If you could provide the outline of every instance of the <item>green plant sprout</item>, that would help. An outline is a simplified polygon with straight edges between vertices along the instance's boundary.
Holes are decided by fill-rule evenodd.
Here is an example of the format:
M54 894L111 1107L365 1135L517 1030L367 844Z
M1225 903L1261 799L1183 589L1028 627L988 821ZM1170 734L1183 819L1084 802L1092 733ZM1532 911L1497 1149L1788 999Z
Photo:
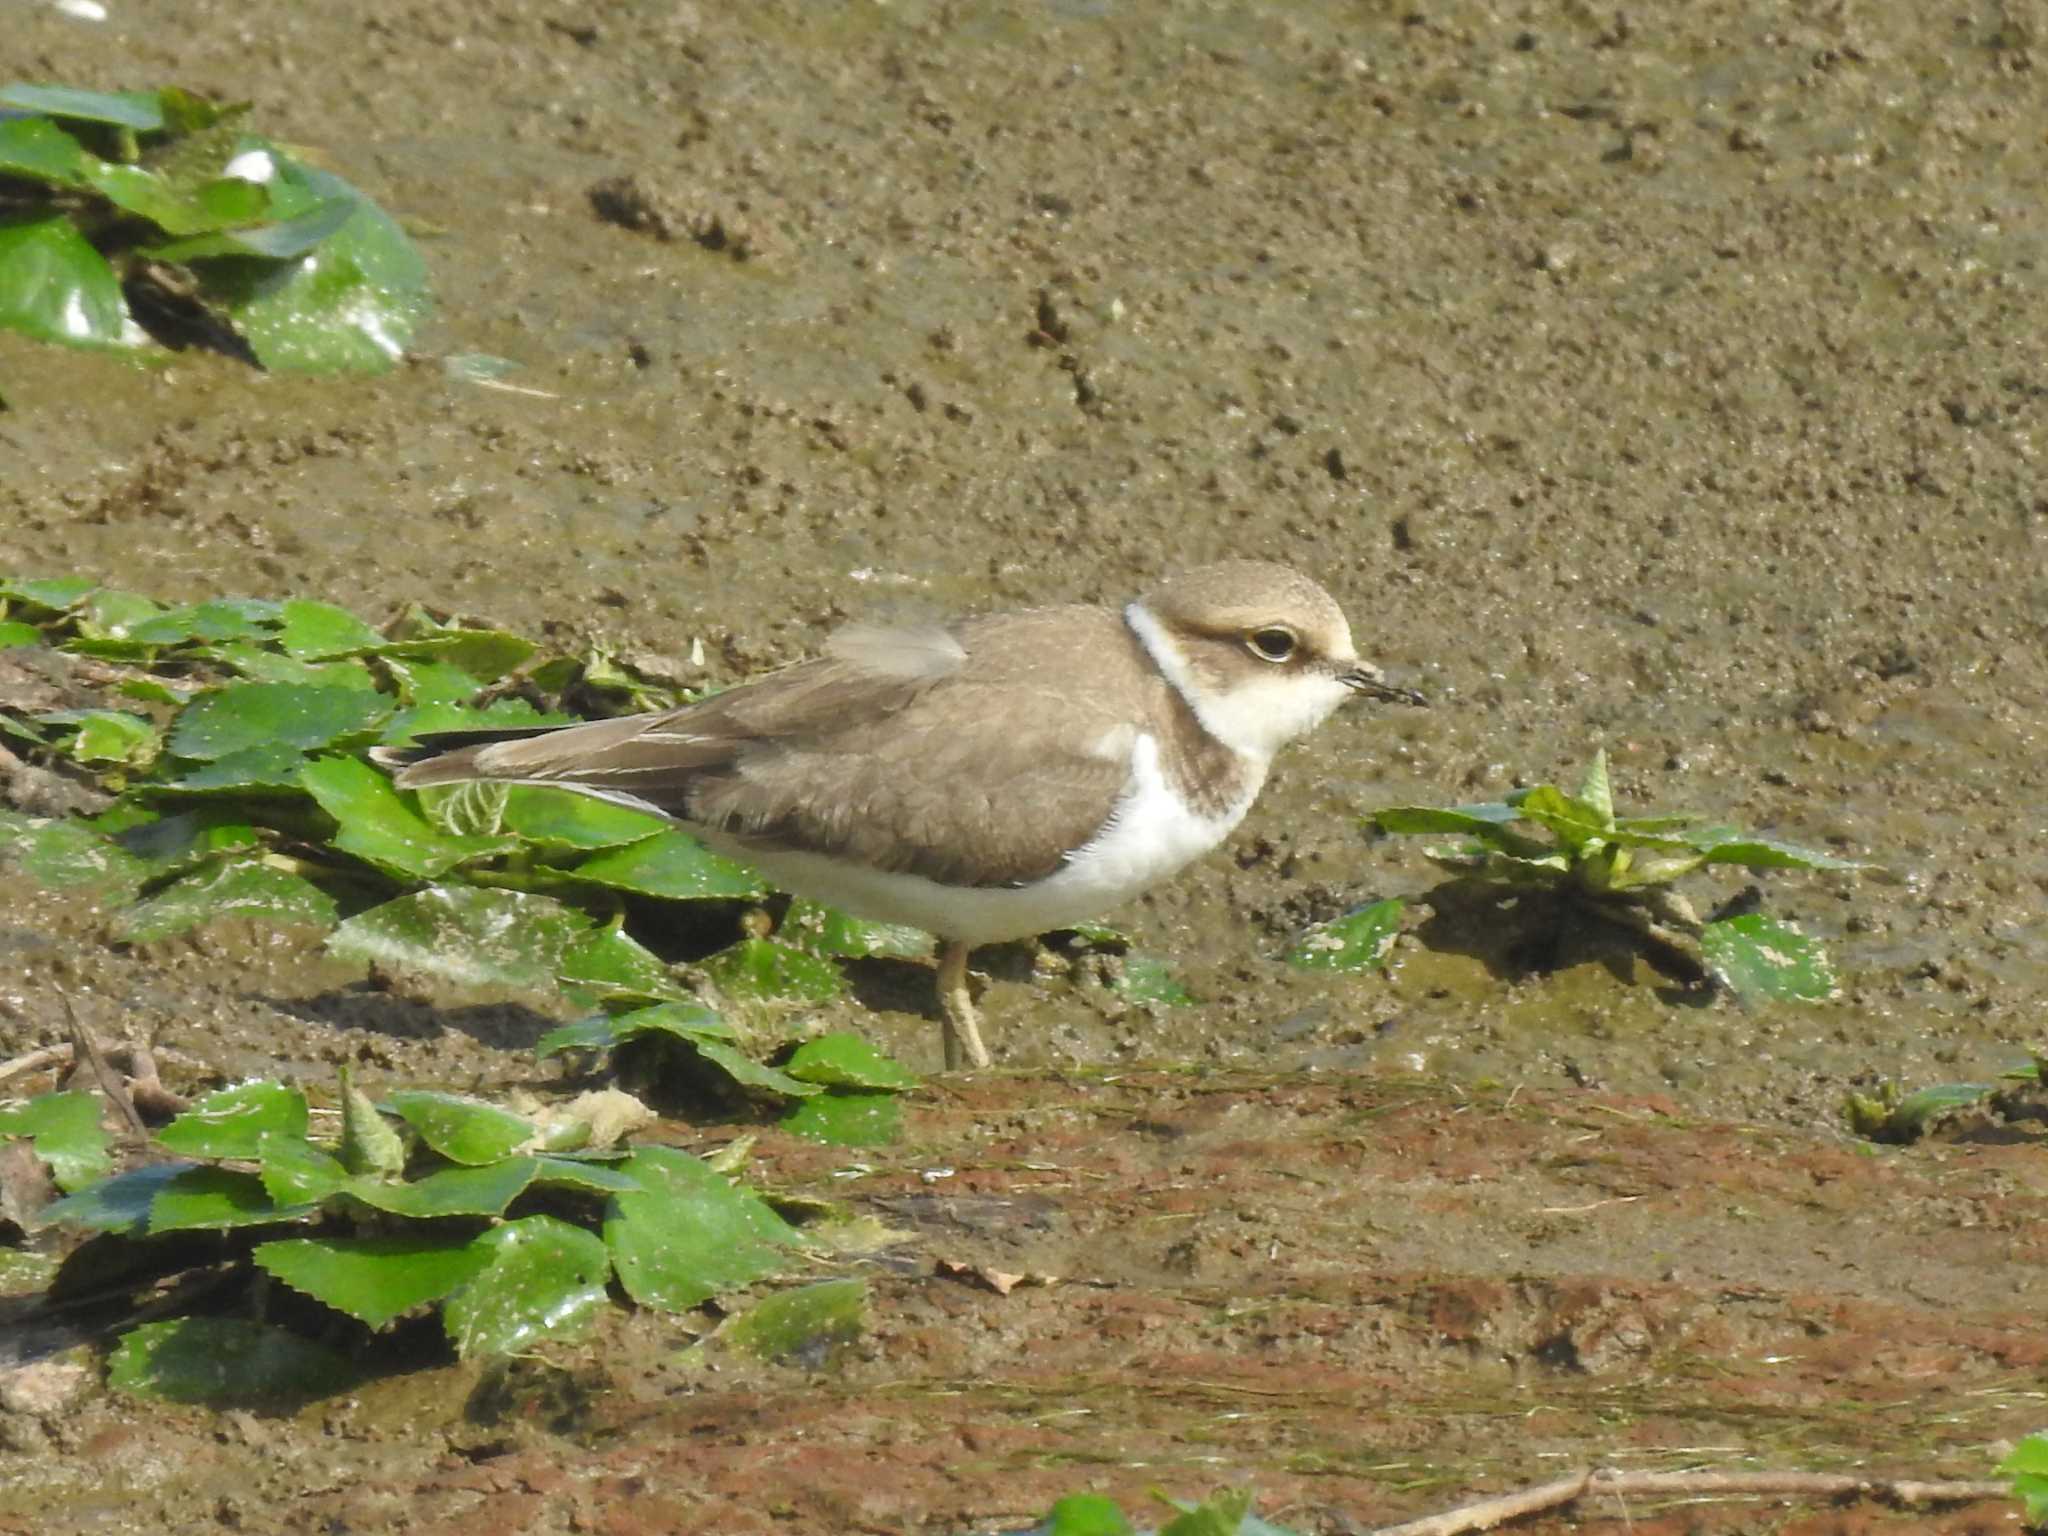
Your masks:
M1546 893L1592 916L1625 928L1741 996L1819 1002L1839 990L1822 946L1785 923L1751 912L1703 921L1672 883L1705 866L1847 871L1867 868L1864 864L1680 814L1622 817L1615 814L1605 750L1598 750L1576 795L1546 783L1514 792L1501 801L1450 807L1402 806L1374 812L1367 822L1388 833L1462 837L1463 842L1426 849L1431 861L1463 878Z
M616 1089L586 1095L558 1108L525 1114L460 1094L398 1090L375 1105L342 1076L337 1139L314 1140L307 1096L283 1082L252 1081L211 1094L171 1121L155 1140L173 1158L105 1176L108 1139L92 1094L49 1094L0 1111L0 1137L23 1135L66 1193L33 1217L34 1224L93 1235L58 1267L47 1298L55 1308L113 1281L141 1293L198 1264L209 1272L208 1295L233 1282L256 1303L147 1323L123 1333L110 1358L112 1384L145 1395L197 1401L324 1395L356 1377L350 1357L330 1346L340 1315L355 1322L358 1346L411 1313L438 1308L447 1340L460 1358L523 1352L545 1339L573 1338L589 1326L614 1284L636 1304L679 1313L788 1268L811 1242L761 1197L728 1177L746 1142L711 1163L667 1146L630 1146L622 1137L653 1115ZM319 1306L266 1307L258 1273ZM844 1327L843 1297L822 1326ZM800 1322L786 1319L771 1335L783 1340Z
M2048 1525L2048 1433L2036 1432L2023 1437L1996 1470L2010 1479L2012 1496L2023 1504L2029 1529L2040 1529Z
M2030 1064L2002 1073L1999 1083L1955 1083L1932 1085L1903 1094L1895 1083L1883 1082L1872 1095L1850 1091L1843 1101L1843 1118L1852 1133L1875 1141L1902 1144L1915 1142L1951 1116L1981 1108L2013 1117L2038 1117L2041 1085L2048 1080L2048 1051L2036 1050Z
M1057 1501L1042 1522L1018 1536L1296 1536L1292 1530L1265 1521L1252 1512L1253 1496L1249 1490L1223 1489L1198 1504L1187 1504L1154 1489L1152 1499L1174 1512L1174 1517L1161 1527L1139 1530L1115 1501L1099 1494L1072 1494Z
M16 82L0 88L0 327L69 346L117 351L204 346L271 369L302 372L381 371L397 363L429 306L425 263L398 224L366 196L334 173L306 164L277 143L238 126L247 106L221 106L179 89L106 92Z

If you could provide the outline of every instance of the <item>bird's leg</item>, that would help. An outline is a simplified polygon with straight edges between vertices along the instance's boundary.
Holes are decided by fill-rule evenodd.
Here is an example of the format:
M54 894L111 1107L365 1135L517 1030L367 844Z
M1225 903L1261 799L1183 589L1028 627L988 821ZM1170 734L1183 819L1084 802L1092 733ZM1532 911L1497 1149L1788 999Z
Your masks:
M961 941L945 941L941 951L938 970L938 993L941 1010L945 1064L948 1070L956 1070L965 1064L974 1068L988 1068L991 1059L980 1037L976 1012L970 995L967 967L971 946Z

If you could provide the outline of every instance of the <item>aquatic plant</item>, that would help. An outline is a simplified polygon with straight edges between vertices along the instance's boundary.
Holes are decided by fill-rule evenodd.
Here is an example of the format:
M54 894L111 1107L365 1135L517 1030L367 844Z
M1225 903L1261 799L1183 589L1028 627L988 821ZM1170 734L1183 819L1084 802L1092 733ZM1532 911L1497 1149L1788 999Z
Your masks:
M107 92L17 82L0 88L0 327L68 346L137 353L201 346L277 371L380 371L395 365L430 305L425 261L400 226L358 188L244 126L246 105L218 105L179 88Z
M381 970L560 992L597 1012L544 1040L543 1051L632 1049L647 1063L750 1098L782 1102L797 1130L874 1140L894 1123L890 1095L912 1079L880 1054L792 1038L790 1004L844 996L842 960L926 953L929 936L795 901L770 925L770 892L751 869L718 856L661 819L561 790L481 785L403 794L363 758L367 748L442 730L526 725L570 718L533 702L567 694L658 707L684 695L603 655L544 659L521 637L412 610L381 629L332 604L228 598L172 607L84 580L0 580L0 666L12 647L39 647L47 659L35 690L93 695L90 706L41 707L26 687L0 708L0 742L89 776L114 797L93 812L39 817L0 808L0 854L41 884L87 890L109 906L116 941L155 942L224 919L325 931L328 952ZM744 1017L740 1025L712 1010L677 969L628 929L628 918L711 951L688 974ZM796 1051L778 1067L759 1058Z
M1629 930L1642 942L1683 959L1739 996L1818 1002L1837 993L1834 971L1822 946L1787 923L1750 910L1702 920L1673 883L1706 866L1855 872L1867 864L1749 833L1684 813L1621 817L1615 811L1605 752L1599 749L1577 793L1546 783L1515 791L1500 801L1454 806L1397 806L1373 812L1367 823L1386 833L1460 838L1424 850L1434 863L1463 879L1511 888Z
M65 1194L28 1217L33 1226L87 1234L55 1270L43 1302L54 1311L128 1295L160 1298L149 1310L178 1314L126 1329L110 1353L111 1384L142 1395L202 1402L317 1396L342 1389L360 1374L351 1354L335 1348L337 1313L360 1325L356 1346L426 1308L435 1310L458 1357L511 1354L585 1331L615 1285L636 1304L679 1313L788 1268L808 1240L760 1195L734 1180L748 1137L711 1162L667 1146L633 1146L625 1137L654 1116L616 1089L547 1109L518 1111L464 1094L395 1090L375 1104L341 1077L336 1138L315 1140L307 1095L275 1080L246 1082L206 1096L159 1131L152 1151L169 1157L109 1174L109 1139L96 1095L64 1091L0 1110L0 1138L23 1136ZM258 1274L317 1304L317 1310L266 1303Z

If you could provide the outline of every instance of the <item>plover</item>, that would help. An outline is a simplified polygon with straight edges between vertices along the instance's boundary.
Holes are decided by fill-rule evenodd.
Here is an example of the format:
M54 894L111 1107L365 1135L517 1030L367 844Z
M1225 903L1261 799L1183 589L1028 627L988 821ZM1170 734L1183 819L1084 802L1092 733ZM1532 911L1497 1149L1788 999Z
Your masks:
M921 927L941 939L938 981L946 1065L989 1065L968 987L970 950L1067 926L1111 910L1216 846L1239 824L1264 784L1273 755L1354 695L1423 703L1357 656L1343 611L1319 584L1285 565L1239 560L1180 573L1121 608L1073 605L997 613L929 627L840 629L818 657L674 710L528 731L427 735L414 747L380 754L402 789L480 780L554 785L656 813L683 825L714 849L752 864L775 886L868 919Z

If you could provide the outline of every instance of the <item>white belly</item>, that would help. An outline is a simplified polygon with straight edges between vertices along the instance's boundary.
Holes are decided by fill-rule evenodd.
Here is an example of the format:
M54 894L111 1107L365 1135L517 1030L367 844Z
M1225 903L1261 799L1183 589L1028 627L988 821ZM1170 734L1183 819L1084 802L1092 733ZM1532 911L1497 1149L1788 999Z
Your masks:
M1263 783L1263 773L1256 774L1239 801L1214 817L1194 813L1168 786L1160 769L1156 741L1148 734L1136 737L1125 795L1104 827L1048 877L1022 887L950 887L913 874L884 872L841 863L810 852L740 850L712 831L699 833L710 846L753 865L778 887L871 920L913 925L946 938L978 944L1022 938L1102 915L1173 874L1216 845L1241 821Z

